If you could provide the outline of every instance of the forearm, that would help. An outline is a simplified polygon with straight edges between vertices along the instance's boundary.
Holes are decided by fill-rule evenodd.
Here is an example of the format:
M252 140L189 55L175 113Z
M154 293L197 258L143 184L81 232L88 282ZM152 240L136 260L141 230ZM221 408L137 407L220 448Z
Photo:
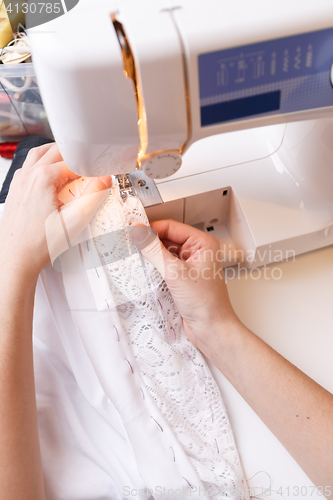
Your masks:
M44 500L44 493L38 435L36 402L34 380L32 346L32 325L34 298L36 279L32 276L24 272L24 266L16 262L12 264L11 257L7 254L1 253L0 274L2 278L2 286L0 293L0 418L0 484L1 496L7 500Z
M312 481L318 486L329 487L333 486L333 396L276 352L240 323L236 322L230 327L228 332L223 333L221 327L216 335L218 342L218 348L210 351L206 345L202 347L206 354L227 378L295 459Z
M220 240L189 226L173 221L156 221L152 224L165 246L159 243L160 253L156 259L157 245L149 231L134 228L130 235L142 255L155 265L164 277L182 318L187 338L206 355L221 371L282 443L316 485L329 489L333 484L333 396L282 357L240 323L232 308L224 279L221 260L217 258L221 249ZM177 254L171 254L168 249Z

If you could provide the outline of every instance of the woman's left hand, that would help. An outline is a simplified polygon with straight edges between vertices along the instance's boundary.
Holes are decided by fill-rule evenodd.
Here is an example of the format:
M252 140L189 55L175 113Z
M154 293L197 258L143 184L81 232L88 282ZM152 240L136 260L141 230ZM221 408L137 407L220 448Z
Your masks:
M68 181L79 178L79 176L70 171L63 159L56 144L47 144L30 150L22 169L16 171L6 201L0 227L1 252L9 267L16 271L22 271L32 278L37 278L40 272L50 261L50 257L46 237L45 223L51 214L60 210L64 203L58 198L59 192ZM80 198L88 194L93 194L105 190L111 186L111 176L91 178ZM97 208L96 201L100 204L107 195L107 190L104 197L87 197L85 205L94 204L89 211L85 210L85 215L89 212L91 217ZM82 209L82 199L80 209L72 212L79 216Z

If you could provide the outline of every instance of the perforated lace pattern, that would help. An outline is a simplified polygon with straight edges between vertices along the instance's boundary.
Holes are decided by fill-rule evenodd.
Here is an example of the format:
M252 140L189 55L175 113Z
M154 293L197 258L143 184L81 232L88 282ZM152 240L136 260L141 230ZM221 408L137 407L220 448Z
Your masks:
M158 272L147 260L143 261L140 255L132 252L126 230L128 248L124 249L124 255L132 254L122 260L104 266L109 286L124 330L148 391L175 434L201 480L214 499L231 498L240 499L245 488L245 481L229 420L218 388L202 355L188 340L182 326L182 322L167 286ZM95 215L91 223L92 233L96 236L130 226L139 223L148 224L148 220L140 200L131 196L124 201L120 199L117 189L113 188L111 194ZM97 250L102 261L109 252L120 253L120 248L105 248L105 239L97 237L95 241Z

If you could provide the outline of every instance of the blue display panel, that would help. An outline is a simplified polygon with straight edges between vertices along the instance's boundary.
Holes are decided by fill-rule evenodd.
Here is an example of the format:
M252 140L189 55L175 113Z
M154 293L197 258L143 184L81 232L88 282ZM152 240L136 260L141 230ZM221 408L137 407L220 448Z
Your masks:
M210 53L202 54L198 56L201 116L201 127L253 117L294 112L324 107L333 106L333 89L330 79L330 71L333 60L333 28L323 30Z

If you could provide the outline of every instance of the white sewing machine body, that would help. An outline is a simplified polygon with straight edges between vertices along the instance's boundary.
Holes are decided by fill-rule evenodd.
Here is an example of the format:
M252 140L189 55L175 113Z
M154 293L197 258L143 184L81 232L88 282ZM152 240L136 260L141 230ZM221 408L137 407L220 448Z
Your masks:
M131 179L147 210L150 219L171 218L209 230L221 239L226 255L226 265L239 261L248 268L283 259L333 243L333 13L331 1L307 2L282 0L273 4L262 0L237 2L185 0L176 3L170 0L120 1L107 0L92 2L81 0L79 6L64 16L31 31L34 61L44 103L50 124L64 158L70 168L81 175L125 174L136 171ZM75 25L89 26L86 40L76 34Z

